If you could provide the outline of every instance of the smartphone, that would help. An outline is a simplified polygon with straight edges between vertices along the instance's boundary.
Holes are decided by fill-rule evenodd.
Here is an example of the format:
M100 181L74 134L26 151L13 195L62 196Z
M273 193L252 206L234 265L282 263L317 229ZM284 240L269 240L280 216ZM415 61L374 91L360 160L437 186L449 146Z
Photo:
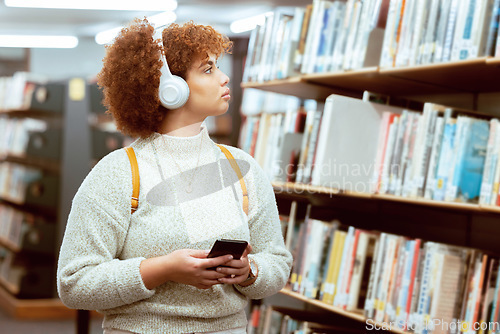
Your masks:
M212 258L225 255L232 255L234 259L240 259L248 244L247 241L241 240L218 239L216 240L209 253L207 257Z

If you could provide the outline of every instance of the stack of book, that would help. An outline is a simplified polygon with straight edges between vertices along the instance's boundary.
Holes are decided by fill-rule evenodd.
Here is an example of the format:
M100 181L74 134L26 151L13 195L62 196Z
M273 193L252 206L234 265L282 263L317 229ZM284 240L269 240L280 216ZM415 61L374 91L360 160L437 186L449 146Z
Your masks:
M302 74L327 72L356 69L373 66L389 67L414 65L455 61L486 56L499 56L500 52L498 31L500 2L495 0L359 0L336 1L316 0L304 8L279 8L267 16L264 24L256 27L250 37L243 82L260 82L291 77Z
M46 76L37 74L30 72L17 72L11 77L0 77L0 111L25 110L30 108L36 86L40 84L45 84L49 81Z
M366 92L363 100L332 94L326 99L326 103L310 103L311 99L285 112L264 112L257 116L248 117L240 137L243 149L254 156L268 174L271 181L292 182L328 187L347 192L386 194L413 198L493 205L499 205L500 164L498 163L500 150L499 120L490 116L431 103L423 103L421 111L371 101L370 93Z
M391 323L393 327L418 333L447 333L453 328L468 328L473 330L493 324L499 325L500 305L500 289L499 259L474 249L429 242L391 234L365 230L343 225L339 221L325 222L306 217L294 235L297 240L293 243L294 263L288 288L312 299L316 299L344 310L364 314L366 318L377 323ZM495 333L486 330L482 333Z
M47 130L48 125L46 121L40 119L28 118L11 118L4 116L0 116L0 156L7 156L9 155L22 157L26 155L30 134L33 132L43 132Z
M302 100L284 95L272 93L261 93L251 92L250 97L261 95L260 101L264 101L266 111L256 115L252 111L248 112L244 103L242 107L243 113L248 115L243 123L240 133L240 147L255 158L266 172L270 180L294 181L298 178L302 179L303 170L299 170L298 166L304 166L298 161L306 159L306 153L310 145L310 139L314 127L318 128L321 111L317 110L322 106L314 100ZM247 89L244 99L246 99Z
M484 179L491 191L483 189L484 197L481 204L495 204L497 200L491 201L494 185L496 162L499 150L494 150L495 137L488 140L490 131L499 121L495 119L486 120L466 115L452 116L453 109L430 103L426 103L422 114L405 111L401 114L386 112L382 115L372 187L375 192L408 197L422 197L429 199L478 203L484 172L489 172ZM486 157L489 167L485 169Z

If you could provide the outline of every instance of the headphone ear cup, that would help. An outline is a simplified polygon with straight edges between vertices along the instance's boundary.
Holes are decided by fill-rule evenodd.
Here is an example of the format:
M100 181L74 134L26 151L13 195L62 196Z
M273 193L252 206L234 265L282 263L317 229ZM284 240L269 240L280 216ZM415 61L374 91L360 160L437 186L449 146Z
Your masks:
M163 82L160 83L159 92L159 98L161 103L165 108L170 109L176 109L182 107L187 101L189 97L189 87L185 80L178 76L174 75Z

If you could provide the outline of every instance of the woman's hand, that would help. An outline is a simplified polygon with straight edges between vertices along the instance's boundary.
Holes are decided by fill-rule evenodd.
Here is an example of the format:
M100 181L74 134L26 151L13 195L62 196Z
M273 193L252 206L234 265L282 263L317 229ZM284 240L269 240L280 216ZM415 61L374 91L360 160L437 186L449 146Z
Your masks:
M252 247L249 243L242 256L239 260L234 259L226 263L222 267L220 266L216 268L217 273L223 274L223 276L217 280L221 283L230 284L239 284L245 281L248 277L250 269L248 255L252 251Z
M232 264L232 255L226 255L214 258L207 258L208 251L202 250L181 249L173 252L167 255L146 259L141 262L140 270L143 281L145 285L148 289L153 289L162 284L169 281L195 286L200 289L207 289L214 285L224 283L218 280L226 275L210 268Z

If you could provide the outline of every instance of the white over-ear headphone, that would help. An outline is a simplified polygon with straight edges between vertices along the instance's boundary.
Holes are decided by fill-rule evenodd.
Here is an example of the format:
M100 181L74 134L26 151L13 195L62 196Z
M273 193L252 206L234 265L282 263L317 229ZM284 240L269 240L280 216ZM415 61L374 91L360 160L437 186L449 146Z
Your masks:
M166 58L163 54L161 56L163 63L161 70L160 84L159 89L159 98L162 104L165 108L172 109L176 109L181 107L187 102L190 93L188 85L184 79L176 75L172 75L169 69Z

